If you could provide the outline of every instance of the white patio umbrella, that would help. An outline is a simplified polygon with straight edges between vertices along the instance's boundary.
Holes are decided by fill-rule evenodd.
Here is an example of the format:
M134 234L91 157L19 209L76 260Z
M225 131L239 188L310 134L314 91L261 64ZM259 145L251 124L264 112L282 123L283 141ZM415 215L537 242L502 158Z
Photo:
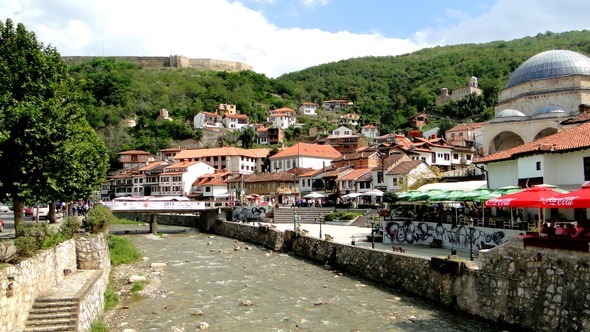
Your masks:
M372 189L372 190L362 193L363 196L369 196L378 197L382 197L384 193L381 190L377 189Z
M303 196L305 198L321 198L325 197L325 195L320 193L314 192L312 192L308 194Z

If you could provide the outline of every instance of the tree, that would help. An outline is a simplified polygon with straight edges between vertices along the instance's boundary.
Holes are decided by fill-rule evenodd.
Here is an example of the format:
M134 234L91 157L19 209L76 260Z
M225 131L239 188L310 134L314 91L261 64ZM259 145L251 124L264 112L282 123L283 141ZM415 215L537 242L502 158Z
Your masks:
M243 129L239 139L241 140L242 146L243 148L248 149L252 148L252 147L254 143L254 138L256 137L256 133L253 127L249 126L244 129Z
M15 26L11 20L7 19L5 24L0 22L0 111L0 160L3 170L0 174L0 199L10 197L14 203L15 226L17 230L22 218L22 211L25 203L46 202L50 203L64 199L84 198L97 188L107 169L107 160L106 147L86 121L83 111L78 105L77 96L73 91L67 68L60 55L55 49L38 42L34 33L28 32L22 23Z

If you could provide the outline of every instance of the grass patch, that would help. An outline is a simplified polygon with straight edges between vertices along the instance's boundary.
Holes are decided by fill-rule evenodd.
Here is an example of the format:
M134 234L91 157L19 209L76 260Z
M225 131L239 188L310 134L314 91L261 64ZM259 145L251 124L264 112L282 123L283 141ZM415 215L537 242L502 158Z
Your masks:
M100 320L96 320L91 324L90 328L90 332L109 332L109 328L108 327L105 323Z
M136 281L138 282L134 282L130 290L132 292L138 292L144 289L146 285L149 282L145 281Z
M117 219L112 223L114 224L127 225L131 225L144 224L147 222L131 220L127 219Z
M141 256L140 251L133 244L128 238L120 236L113 235L109 235L109 246L111 259L111 264L114 266L125 264L137 261Z
M107 311L115 307L119 302L120 298L118 294L117 293L115 286L111 283L109 283L105 291L104 296L105 303L104 306L105 311Z

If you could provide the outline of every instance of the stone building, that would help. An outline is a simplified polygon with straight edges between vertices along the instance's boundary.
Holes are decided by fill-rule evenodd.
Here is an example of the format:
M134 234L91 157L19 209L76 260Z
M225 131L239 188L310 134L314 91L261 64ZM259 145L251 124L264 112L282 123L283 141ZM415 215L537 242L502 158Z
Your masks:
M504 89L499 92L499 101L495 108L495 117L482 127L484 155L512 148L555 133L562 130L561 122L578 115L580 104L590 104L590 58L583 54L567 50L552 50L537 54L524 62L512 73Z
M476 77L471 77L471 78L467 86L464 86L455 90L450 94L448 88L441 88L439 96L435 99L436 106L441 106L451 101L457 101L463 99L472 94L480 95L484 92L478 87L478 81Z

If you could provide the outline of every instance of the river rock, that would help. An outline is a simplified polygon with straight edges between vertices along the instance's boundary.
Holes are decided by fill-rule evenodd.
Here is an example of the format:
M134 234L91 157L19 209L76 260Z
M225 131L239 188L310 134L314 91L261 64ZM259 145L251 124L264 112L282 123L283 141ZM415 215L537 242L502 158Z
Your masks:
M162 268L167 266L167 263L165 262L153 262L155 263L151 263L150 267L153 268Z
M129 277L129 283L132 283L141 281L145 281L148 279L144 276L137 275L133 275Z
M206 322L200 322L198 325L197 329L200 330L204 330L209 328L209 324Z
M194 311L191 315L197 316L201 316L204 315L204 314L202 310L198 310Z
M250 306L254 304L250 301L248 300L243 300L240 304L244 306Z

